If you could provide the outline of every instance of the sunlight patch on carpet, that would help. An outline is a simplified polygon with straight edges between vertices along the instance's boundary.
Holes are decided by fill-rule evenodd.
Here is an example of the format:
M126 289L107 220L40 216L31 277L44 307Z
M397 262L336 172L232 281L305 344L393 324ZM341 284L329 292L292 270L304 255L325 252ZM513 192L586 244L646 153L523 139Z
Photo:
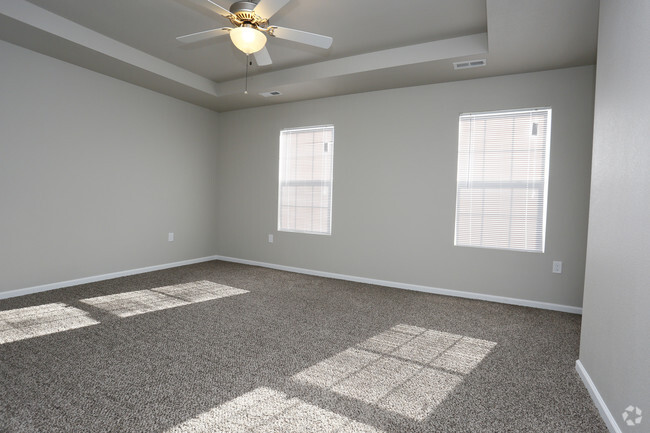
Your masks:
M294 375L293 379L301 383L320 387L334 392L416 420L424 420L485 357L497 343L454 334L406 325L398 325L386 331Z
M248 291L227 286L208 281L193 282L123 293L84 299L79 302L99 308L122 318L201 302L247 293Z
M3 344L26 339L94 325L100 323L91 317L86 312L63 303L47 304L4 311L0 311L0 344Z
M165 433L231 433L235 432L268 433L278 432L289 433L322 432L320 431L347 433L383 433L375 428L305 402L298 398L291 398L284 393L263 387L254 390L199 415L165 431Z

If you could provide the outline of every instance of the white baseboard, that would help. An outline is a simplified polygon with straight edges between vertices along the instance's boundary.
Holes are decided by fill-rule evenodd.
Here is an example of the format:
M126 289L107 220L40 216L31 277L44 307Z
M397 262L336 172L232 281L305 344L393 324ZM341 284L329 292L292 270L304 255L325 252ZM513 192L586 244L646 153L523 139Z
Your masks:
M215 256L216 260L226 261L275 269L304 274L370 284L389 287L423 292L442 295L480 300L543 309L558 311L576 314L582 314L582 308L578 307L535 301L469 292L437 288L425 286L346 275L281 265L223 256Z
M144 273L181 266L209 261L217 260L216 256L206 257L164 264L111 273L77 279L42 285L20 289L3 292L0 292L0 299L4 299L57 289L111 279L132 275Z
M580 360L576 360L576 369L583 383L587 389L601 416L610 432L615 433L623 433L616 421L590 377Z
M83 284L176 267L214 260L220 260L304 274L369 284L449 296L487 301L578 314L582 314L582 308L557 304L513 298L462 291L453 290L368 278L354 276L280 265L217 255L212 256L128 270L49 284L14 290L0 293L0 299L3 299Z

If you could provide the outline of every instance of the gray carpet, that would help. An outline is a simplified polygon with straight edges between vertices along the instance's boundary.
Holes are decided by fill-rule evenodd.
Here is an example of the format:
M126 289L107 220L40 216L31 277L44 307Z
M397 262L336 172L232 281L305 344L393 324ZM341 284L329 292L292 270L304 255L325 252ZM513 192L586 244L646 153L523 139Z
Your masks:
M51 291L0 301L0 431L5 432L419 432L607 432L574 368L579 346L580 317L576 315L399 290L216 261Z

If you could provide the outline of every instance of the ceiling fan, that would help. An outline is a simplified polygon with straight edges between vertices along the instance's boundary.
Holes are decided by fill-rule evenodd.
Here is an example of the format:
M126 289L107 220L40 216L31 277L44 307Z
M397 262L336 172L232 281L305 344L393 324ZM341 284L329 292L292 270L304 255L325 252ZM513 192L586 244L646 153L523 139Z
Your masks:
M234 27L223 27L181 36L176 39L184 43L191 43L228 34L236 47L247 55L253 54L256 62L259 66L271 65L272 61L265 45L267 41L267 35L325 49L329 48L334 40L330 37L269 24L269 19L291 0L261 0L257 3L250 1L238 1L232 4L229 10L210 0L195 0L203 3L216 13L228 19Z

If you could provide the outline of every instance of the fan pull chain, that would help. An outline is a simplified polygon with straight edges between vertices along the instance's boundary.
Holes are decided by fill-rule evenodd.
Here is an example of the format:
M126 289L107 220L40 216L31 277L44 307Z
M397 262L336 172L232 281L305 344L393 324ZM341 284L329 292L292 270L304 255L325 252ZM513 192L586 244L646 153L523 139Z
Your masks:
M249 54L247 54L246 57L246 64L245 83L245 89L244 94L248 94L247 88L248 86L248 76L249 60Z

